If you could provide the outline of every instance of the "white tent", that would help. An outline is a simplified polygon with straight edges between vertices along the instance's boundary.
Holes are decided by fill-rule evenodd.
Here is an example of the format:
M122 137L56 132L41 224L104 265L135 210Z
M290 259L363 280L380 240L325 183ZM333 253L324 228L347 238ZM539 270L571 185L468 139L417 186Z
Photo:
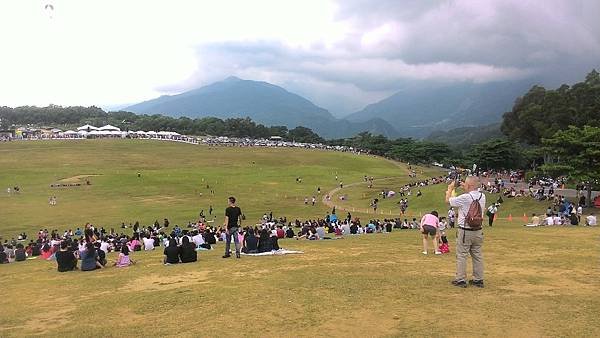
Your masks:
M141 135L146 135L146 132L145 132L141 130L139 131L137 131L136 134Z
M72 130L68 130L66 131L62 134L67 135L74 135L79 133Z
M103 132L97 130L93 130L89 132L88 135L102 135Z
M98 128L94 126L87 124L83 126L77 128L78 131L85 130L85 131L98 130Z
M120 131L120 128L110 125L105 125L105 126L98 128L98 130L103 131Z
M85 130L81 130L76 133L83 136L87 136L88 132Z

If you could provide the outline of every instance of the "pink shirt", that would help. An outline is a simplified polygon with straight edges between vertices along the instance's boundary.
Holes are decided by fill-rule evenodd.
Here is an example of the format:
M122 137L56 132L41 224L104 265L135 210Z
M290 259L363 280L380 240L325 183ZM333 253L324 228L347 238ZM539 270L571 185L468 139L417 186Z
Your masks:
M117 267L125 267L131 265L131 263L130 259L128 255L124 255L123 253L119 253L119 256L117 261L116 264Z
M438 228L439 226L439 222L438 217L435 216L431 214L426 214L422 217L421 222L421 226L428 225Z

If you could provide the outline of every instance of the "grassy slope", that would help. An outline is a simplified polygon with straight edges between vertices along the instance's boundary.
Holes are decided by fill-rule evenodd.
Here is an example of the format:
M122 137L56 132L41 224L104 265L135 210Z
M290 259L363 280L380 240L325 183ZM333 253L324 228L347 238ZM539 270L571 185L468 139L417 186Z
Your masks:
M359 181L365 173L376 177L398 175L398 166L372 157L321 151L235 148L212 148L190 145L158 142L122 141L56 141L49 143L37 142L0 144L0 178L2 213L0 228L3 234L27 230L35 231L42 227L62 229L80 226L88 222L107 227L113 227L138 220L144 225L167 216L175 224L183 224L195 219L202 208L207 214L209 205L213 205L220 220L228 195L235 195L248 220L256 220L265 212L273 211L276 216L284 215L290 218L323 217L329 209L324 206L306 207L303 202L305 196L312 196L319 185L324 192L336 186L335 175L346 181ZM68 188L49 188L50 184L64 178L90 174L101 175L90 178L92 186ZM4 189L17 184L21 186L22 194L8 196ZM46 201L50 195L57 195L58 206L51 208ZM297 176L303 177L303 184L294 183ZM139 170L143 174L140 179L136 174ZM211 189L215 190L214 197L210 193Z
M174 335L183 336L440 336L599 336L596 314L600 311L597 228L522 228L517 221L500 220L497 227L486 229L486 289L459 290L448 285L454 270L453 255L422 257L418 232L406 231L346 238L342 240L313 242L285 240L280 243L286 248L304 250L305 254L277 257L245 257L240 261L219 259L222 249L200 253L198 264L162 267L161 252L133 253L138 265L125 269L112 268L92 273L56 273L54 263L37 260L0 266L3 300L9 309L0 316L0 336L29 336L35 334L74 336ZM1 197L1 232L36 229L38 224L55 225L54 219L66 219L68 224L89 219L108 224L138 217L148 222L165 214L182 222L195 215L198 205L210 202L208 196L197 197L191 181L224 179L239 183L237 192L218 187L213 205L223 207L221 201L229 192L239 195L248 214L258 218L267 205L277 213L315 216L327 211L326 207L305 207L291 196L307 194L317 183L325 190L335 187L334 167L346 182L360 181L363 173L380 177L406 173L390 163L371 158L319 152L235 149L210 150L200 147L147 142L133 147L125 142L79 143L75 146L61 143L0 144L0 187L17 182L25 189L20 196ZM87 173L105 174L93 179L94 185L83 193L76 188L60 191L56 210L47 206L48 180ZM439 197L443 186L425 188L421 201L412 197L410 210L445 208ZM350 206L365 208L384 182L380 181L371 192L364 186L347 188ZM530 201L517 203L512 201L503 206L504 212L546 208ZM139 202L136 198L155 198L158 193L176 198L158 202ZM381 203L381 209L394 209L392 200ZM296 174L305 177L302 186L293 182ZM142 168L144 185L134 174ZM248 169L253 159L262 170ZM119 157L106 162L90 158ZM288 199L269 196L289 193ZM449 233L453 250L454 232Z

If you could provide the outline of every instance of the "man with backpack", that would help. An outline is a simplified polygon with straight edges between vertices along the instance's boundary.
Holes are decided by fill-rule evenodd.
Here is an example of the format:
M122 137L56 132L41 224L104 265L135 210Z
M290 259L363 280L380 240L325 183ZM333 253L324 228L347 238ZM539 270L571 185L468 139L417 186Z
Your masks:
M473 279L467 283L480 288L484 288L484 266L482 250L483 240L482 224L486 201L485 195L477 189L480 185L478 177L468 176L463 185L465 193L455 197L455 182L450 183L446 195L446 202L458 209L456 255L457 259L456 276L452 283L454 286L465 288L467 287L466 274L467 256L470 254L472 258L473 270Z

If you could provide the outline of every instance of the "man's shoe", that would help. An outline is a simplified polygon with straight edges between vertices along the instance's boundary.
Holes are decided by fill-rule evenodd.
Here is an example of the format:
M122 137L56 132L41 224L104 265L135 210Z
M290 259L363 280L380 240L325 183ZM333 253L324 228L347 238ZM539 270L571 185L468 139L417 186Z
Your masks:
M422 251L423 256L424 255L427 255L429 253L426 251Z
M454 280L450 283L452 283L452 285L456 286L456 287L467 288L467 283L464 281L458 281Z
M441 255L442 253L443 252L437 251L435 251L435 255Z
M227 255L222 256L222 258L228 258L232 256L229 254L225 254Z
M236 253L236 258L239 258L237 259L241 258L240 253Z
M469 280L468 284L479 288L484 288L484 284L483 280Z

